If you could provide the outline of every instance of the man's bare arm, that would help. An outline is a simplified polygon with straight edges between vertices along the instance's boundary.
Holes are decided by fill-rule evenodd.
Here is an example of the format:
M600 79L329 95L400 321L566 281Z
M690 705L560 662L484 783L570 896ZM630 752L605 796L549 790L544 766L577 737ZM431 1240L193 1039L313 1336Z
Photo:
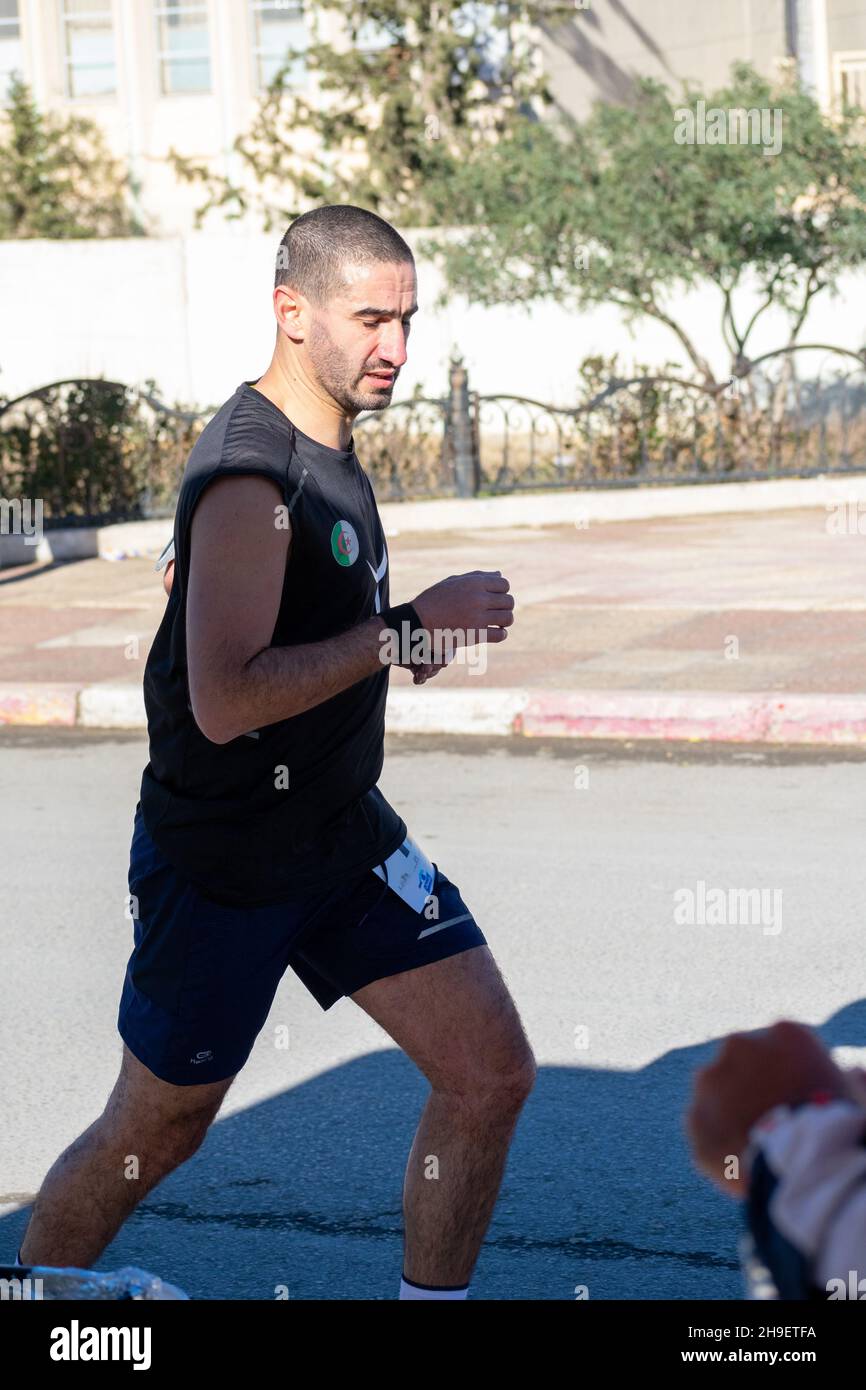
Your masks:
M315 643L270 647L280 605L291 530L277 522L284 503L277 485L257 475L221 479L210 485L195 508L191 528L191 550L187 618L187 652L190 699L197 725L208 740L221 745L247 732L306 711L382 669L380 632L385 628L381 618L370 618L339 636Z

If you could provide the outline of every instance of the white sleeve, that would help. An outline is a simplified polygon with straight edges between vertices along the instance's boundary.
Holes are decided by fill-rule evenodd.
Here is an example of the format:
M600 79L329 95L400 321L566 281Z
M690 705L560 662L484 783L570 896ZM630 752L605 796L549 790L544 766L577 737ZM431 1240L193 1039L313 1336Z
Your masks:
M174 538L172 537L164 548L157 561L154 568L156 572L164 568L175 559Z
M751 1129L747 1158L751 1163L760 1152L774 1180L768 1197L766 1215L777 1234L806 1260L814 1287L832 1294L831 1280L843 1280L848 1288L852 1272L866 1284L866 1110L849 1101L836 1100L823 1104L810 1104L792 1109L782 1105L769 1112Z

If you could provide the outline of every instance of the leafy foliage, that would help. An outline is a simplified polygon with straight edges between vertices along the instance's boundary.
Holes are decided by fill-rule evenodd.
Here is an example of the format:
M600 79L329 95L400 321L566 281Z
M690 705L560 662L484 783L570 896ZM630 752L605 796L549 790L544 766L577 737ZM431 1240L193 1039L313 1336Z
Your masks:
M198 226L212 210L237 219L252 211L261 216L265 231L284 226L309 204L349 202L372 210L402 226L432 226L451 221L456 211L451 185L459 168L472 151L481 156L520 120L532 120L552 101L526 28L529 21L574 15L574 5L560 0L348 0L318 0L317 12L341 16L347 36L344 48L315 40L304 52L310 77L323 96L322 102L310 101L291 86L290 71L301 50L291 50L261 100L251 128L234 142L244 175L237 183L172 150L170 159L179 178L204 186L207 196L195 213ZM375 26L377 42L369 43L370 26Z
M0 239L122 237L142 234L142 229L127 209L125 197L126 180L119 165L107 149L101 130L92 122L78 115L66 116L39 111L26 84L13 74L8 107L2 114L0 129Z
M614 303L632 320L647 315L667 325L677 337L699 379L714 384L714 374L700 350L668 308L672 295L708 281L719 289L723 330L736 376L748 373L747 347L756 323L772 304L787 310L792 328L785 347L794 345L813 296L834 286L842 272L866 261L866 152L859 113L847 109L837 121L826 117L807 93L790 84L777 89L747 65L735 65L728 86L709 95L687 86L681 105L694 108L701 95L708 108L781 111L783 144L778 154L766 155L762 144L680 144L674 139L679 105L657 81L640 81L632 107L597 104L585 122L564 118L556 125L521 121L484 157L465 162L456 175L454 199L468 213L466 234L455 241L428 239L424 249L441 257L449 295L459 290L480 304L517 303L526 307L548 295L573 308ZM734 294L747 286L760 292L761 305L749 320L737 322Z

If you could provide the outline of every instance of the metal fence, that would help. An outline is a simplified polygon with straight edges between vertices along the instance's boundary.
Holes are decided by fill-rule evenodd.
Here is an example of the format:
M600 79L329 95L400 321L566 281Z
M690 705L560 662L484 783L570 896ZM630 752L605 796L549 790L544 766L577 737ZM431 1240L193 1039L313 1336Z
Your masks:
M42 498L45 527L90 525L173 514L179 484L189 452L209 414L166 405L156 396L153 382L140 389L100 378L65 380L47 384L11 401L0 402L0 496Z
M441 398L416 395L383 411L358 415L354 431L355 449L381 500L474 495L557 488L622 487L866 471L866 371L858 365L853 371L799 382L790 371L774 383L756 373L714 389L660 374L617 381L597 365L584 372L582 403L570 409L511 394L482 395L471 390L464 362L456 355L451 358L447 393ZM185 462L197 435L213 411L191 411L161 402L151 381L142 389L96 379L56 382L0 405L0 495L43 497L46 526L172 515Z
M866 471L866 368L800 382L788 371L776 382L758 373L712 388L664 375L645 375L624 380L587 375L584 402L570 409L511 394L480 394L470 390L467 370L459 357L452 357L447 397L396 403L380 416L358 416L355 448L384 500L440 495L464 496L557 488L626 487L801 476Z
M826 383L788 383L780 387L759 379L747 384L734 381L719 392L654 376L606 385L587 405L569 411L515 396L474 396L475 436L482 488L493 492L562 487L625 487L774 478L866 470L866 377L860 372Z

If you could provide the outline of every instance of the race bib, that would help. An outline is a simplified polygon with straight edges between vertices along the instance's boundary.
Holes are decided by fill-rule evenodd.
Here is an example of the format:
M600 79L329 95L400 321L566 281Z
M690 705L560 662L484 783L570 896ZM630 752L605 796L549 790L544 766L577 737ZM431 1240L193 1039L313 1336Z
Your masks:
M383 865L374 867L374 872L380 877L416 912L422 912L433 890L435 873L432 863L411 837L407 836L399 848L385 860Z

